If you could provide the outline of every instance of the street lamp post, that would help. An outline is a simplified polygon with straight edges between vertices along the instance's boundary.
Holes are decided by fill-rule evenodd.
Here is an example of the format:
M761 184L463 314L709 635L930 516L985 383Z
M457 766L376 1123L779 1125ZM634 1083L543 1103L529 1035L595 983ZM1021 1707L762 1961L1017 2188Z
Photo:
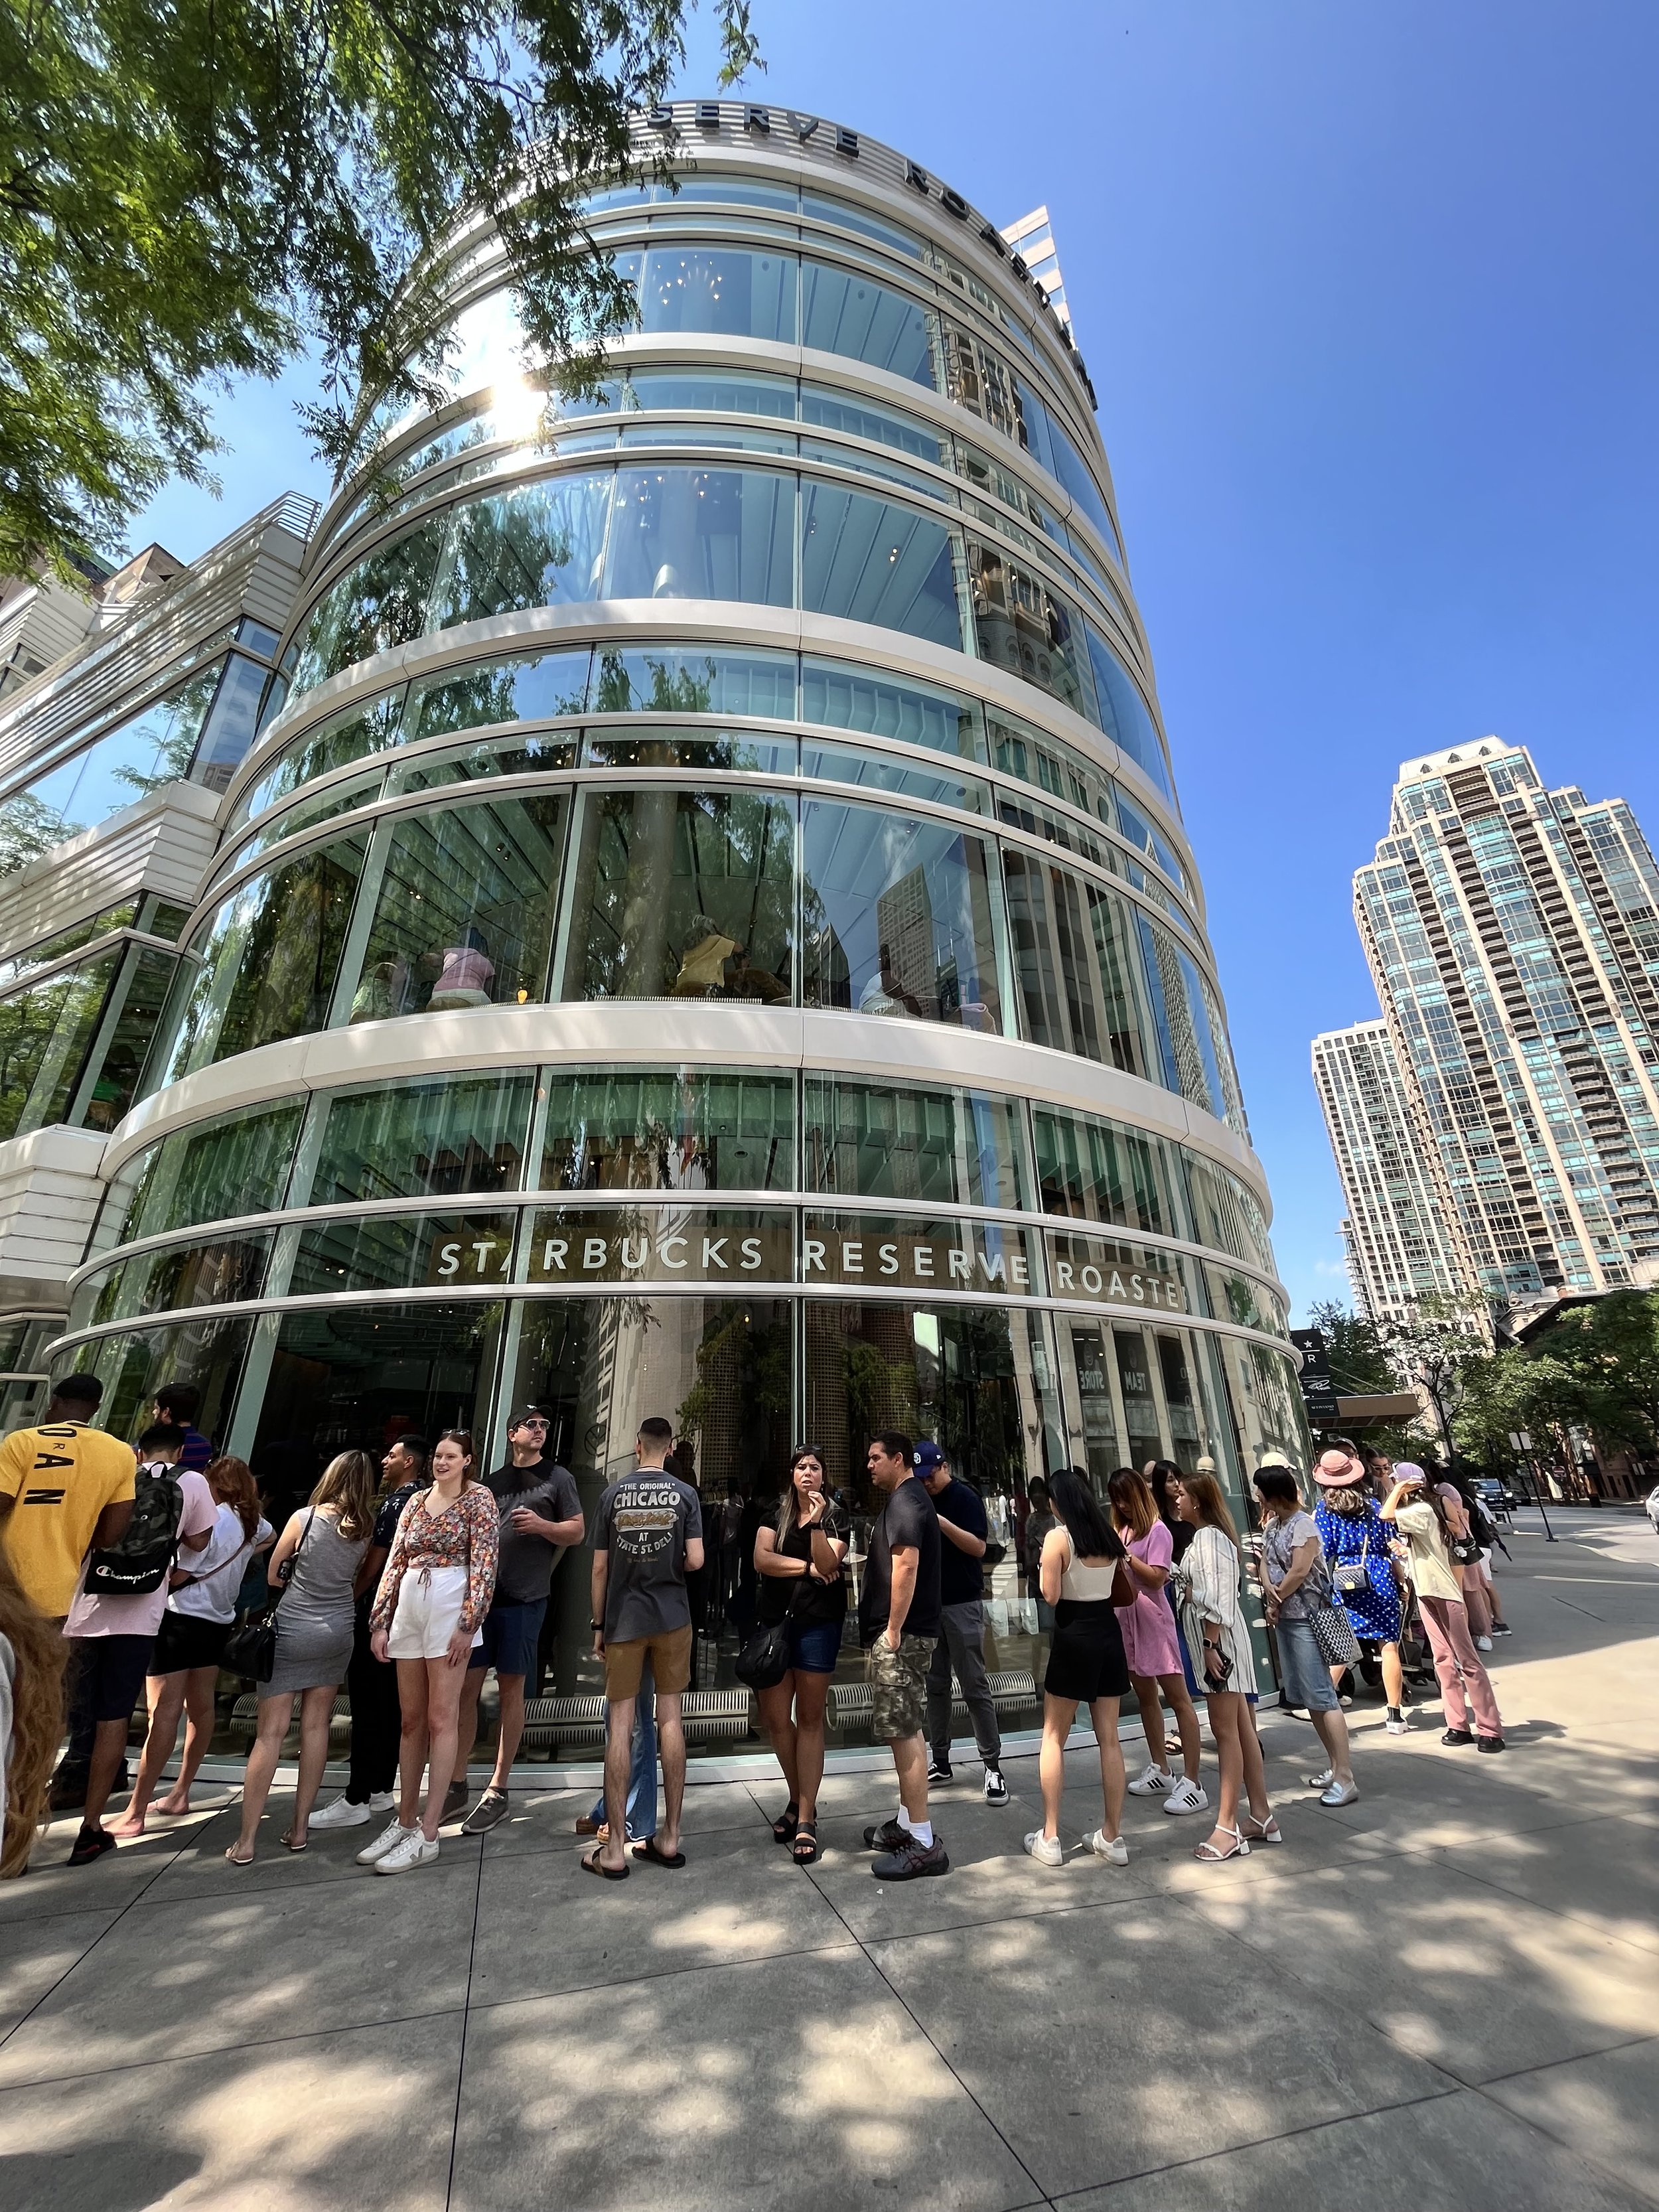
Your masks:
M1511 1432L1510 1439L1512 1447L1522 1458L1533 1493L1533 1501L1538 1507L1542 1519L1547 1543L1558 1542L1551 1528L1543 1499L1542 1487L1531 1457L1531 1440L1528 1431Z

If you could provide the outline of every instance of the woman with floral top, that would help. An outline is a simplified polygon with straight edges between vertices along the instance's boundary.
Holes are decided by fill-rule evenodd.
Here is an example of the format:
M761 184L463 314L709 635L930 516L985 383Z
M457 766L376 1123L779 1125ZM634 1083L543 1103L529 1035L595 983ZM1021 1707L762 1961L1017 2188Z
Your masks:
M370 1617L371 1648L377 1660L396 1660L401 1715L399 1807L391 1824L357 1858L383 1874L397 1874L437 1860L438 1832L458 1752L459 1703L469 1653L482 1639L482 1624L494 1594L499 1553L500 1510L488 1486L472 1478L475 1449L469 1432L450 1430L438 1441L430 1460L431 1486L412 1497L401 1515ZM430 1764L425 1813L417 1821L422 1775Z

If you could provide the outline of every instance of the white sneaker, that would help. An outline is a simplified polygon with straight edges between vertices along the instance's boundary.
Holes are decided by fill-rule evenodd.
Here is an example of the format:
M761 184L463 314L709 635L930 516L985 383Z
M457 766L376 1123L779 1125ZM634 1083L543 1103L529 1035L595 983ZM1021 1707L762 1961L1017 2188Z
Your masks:
M417 1825L404 1828L395 1816L386 1827L368 1844L356 1854L356 1863L365 1865L374 1865L407 1837L419 1832Z
M1121 1835L1108 1840L1102 1831L1098 1829L1084 1835L1083 1847L1086 1852L1119 1866L1127 1865L1130 1860L1127 1842Z
M371 1813L387 1813L392 1811L398 1804L397 1794L390 1790L371 1793L367 1802Z
M1385 1721L1385 1732L1395 1736L1404 1735L1409 1732L1407 1718L1404 1709L1390 1709Z
M1174 1774L1150 1762L1142 1774L1127 1784L1130 1794L1139 1796L1161 1795L1171 1790L1175 1780Z
M1164 1815L1182 1815L1208 1810L1209 1801L1205 1789L1183 1777L1170 1790L1162 1808Z
M1057 1867L1063 1863L1065 1855L1063 1847L1058 1838L1048 1838L1040 1828L1027 1833L1024 1838L1024 1850L1044 1866Z
M1346 1806L1358 1801L1359 1794L1356 1785L1352 1783L1343 1784L1334 1781L1322 1793L1319 1802L1326 1807L1334 1808Z
M441 1846L437 1839L428 1839L418 1826L405 1832L393 1847L375 1863L374 1869L377 1875L396 1875L436 1861L440 1856Z
M355 1803L343 1794L312 1814L309 1828L325 1830L353 1828L368 1824L374 1817L373 1809L368 1802Z
M1491 1651L1493 1648L1492 1640L1489 1635L1474 1638L1475 1649L1483 1651Z

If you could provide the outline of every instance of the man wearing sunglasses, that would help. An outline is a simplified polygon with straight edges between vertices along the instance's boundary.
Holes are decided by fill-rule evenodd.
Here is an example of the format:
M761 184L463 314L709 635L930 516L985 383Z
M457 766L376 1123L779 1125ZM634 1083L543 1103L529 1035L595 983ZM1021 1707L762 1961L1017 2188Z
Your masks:
M500 1559L494 1600L483 1624L483 1642L472 1650L462 1694L459 1739L469 1756L476 1737L480 1694L488 1668L495 1668L500 1699L498 1744L491 1782L463 1825L463 1833L479 1834L494 1827L509 1809L507 1787L524 1727L526 1678L536 1671L538 1649L553 1571L562 1549L581 1543L586 1530L576 1486L568 1470L545 1456L550 1424L545 1412L532 1405L514 1414L507 1425L508 1461L483 1477L500 1508ZM467 1772L464 1758L457 1776Z

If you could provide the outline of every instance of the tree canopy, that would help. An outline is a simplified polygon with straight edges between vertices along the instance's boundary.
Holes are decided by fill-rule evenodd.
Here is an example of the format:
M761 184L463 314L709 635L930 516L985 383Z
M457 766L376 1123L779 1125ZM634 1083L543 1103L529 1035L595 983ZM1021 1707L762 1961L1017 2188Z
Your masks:
M323 395L307 425L337 471L353 458L363 434L362 394L422 397L440 362L426 304L444 234L473 207L494 219L503 240L527 338L550 365L583 376L595 346L630 317L632 296L591 247L578 203L596 177L638 173L629 116L663 98L684 53L689 0L0 0L0 575L32 574L45 564L70 579L76 557L120 552L125 522L170 475L210 481L210 398L236 376L274 374L302 348L316 350ZM729 84L758 58L746 0L713 0Z

